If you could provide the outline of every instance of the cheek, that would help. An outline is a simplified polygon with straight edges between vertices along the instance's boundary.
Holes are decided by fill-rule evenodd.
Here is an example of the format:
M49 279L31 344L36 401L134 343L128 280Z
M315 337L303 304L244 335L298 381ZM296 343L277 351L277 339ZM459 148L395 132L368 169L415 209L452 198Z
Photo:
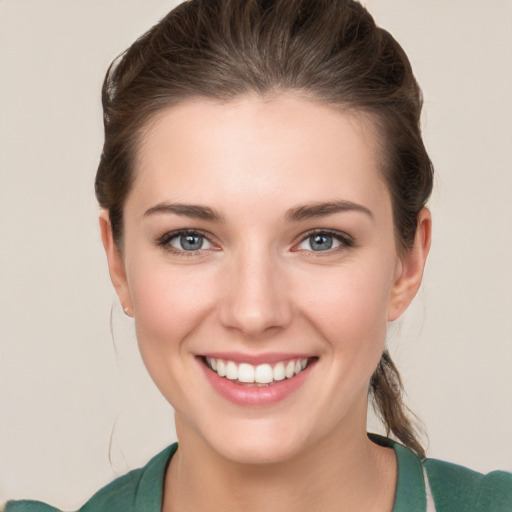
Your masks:
M389 260L376 258L364 265L342 266L323 277L317 276L315 290L304 291L303 313L328 342L334 358L342 360L345 366L349 362L357 367L366 366L374 367L378 362L386 338L388 306L393 280L393 266Z
M203 269L192 265L179 267L153 262L134 266L129 275L129 283L134 311L138 343L146 364L155 361L157 365L170 363L172 359L165 357L183 349L182 343L187 337L201 322L211 309L215 296L215 283L207 269Z

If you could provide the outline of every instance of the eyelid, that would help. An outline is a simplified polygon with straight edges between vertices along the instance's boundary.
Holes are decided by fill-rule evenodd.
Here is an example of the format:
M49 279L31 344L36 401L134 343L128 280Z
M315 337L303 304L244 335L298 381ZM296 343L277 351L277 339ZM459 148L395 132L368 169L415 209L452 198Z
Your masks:
M291 250L294 252L303 251L308 252L315 253L315 255L321 255L323 253L331 253L354 245L354 239L349 235L347 233L336 230L324 228L315 228L305 233L301 234L299 239L297 243L295 243ZM340 246L323 251L316 251L303 249L299 249L298 246L309 238L316 234L323 234L328 235L340 242Z
M210 233L201 229L191 228L183 228L166 232L156 239L155 244L160 247L169 252L181 255L191 256L213 250L220 250L218 244L214 242L214 236ZM295 242L291 249L292 252L304 251L314 253L321 256L321 253L331 253L354 245L354 239L346 233L336 230L325 228L315 228L301 234L297 242ZM299 249L297 246L315 234L323 234L331 236L340 242L340 246L324 251L318 251ZM213 247L205 249L200 249L192 251L181 250L170 245L170 241L177 237L190 234L204 237Z
M192 256L204 253L205 251L218 250L218 246L213 240L214 236L209 233L200 229L190 228L185 228L166 232L156 239L155 244L160 247L169 252L174 253L179 255ZM184 235L199 235L208 241L212 247L190 251L182 250L174 247L170 244L171 240Z

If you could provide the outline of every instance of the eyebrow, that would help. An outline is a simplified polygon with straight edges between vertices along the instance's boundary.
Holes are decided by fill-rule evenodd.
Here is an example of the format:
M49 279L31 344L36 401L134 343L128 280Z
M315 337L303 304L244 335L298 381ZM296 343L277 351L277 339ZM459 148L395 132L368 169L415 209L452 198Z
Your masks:
M288 210L285 215L285 220L289 222L295 222L307 219L327 216L330 215L341 212L349 212L351 211L360 212L368 216L373 220L374 216L370 209L362 205L349 201L341 200L339 201L317 203L313 203L300 206Z
M365 206L349 201L341 200L336 201L306 204L289 209L284 216L285 221L290 222L296 222L308 219L332 215L336 213L353 211L360 212L368 216L373 220L375 215ZM145 211L144 216L145 217L157 214L171 214L189 217L219 223L225 222L222 214L213 208L199 205L170 203L164 202L156 205Z
M144 213L144 217L150 216L156 214L172 214L220 223L224 221L222 214L215 210L209 207L197 205L166 203L160 203L150 208Z

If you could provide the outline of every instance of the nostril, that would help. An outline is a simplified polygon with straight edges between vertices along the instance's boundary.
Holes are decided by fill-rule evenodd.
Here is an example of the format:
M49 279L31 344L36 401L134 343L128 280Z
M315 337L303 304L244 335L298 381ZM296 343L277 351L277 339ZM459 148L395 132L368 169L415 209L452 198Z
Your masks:
M290 306L284 303L275 303L277 301L270 299L260 303L253 301L247 301L238 300L233 303L224 305L221 314L221 322L227 328L235 329L249 336L257 336L261 334L275 333L276 331L285 327L290 323L292 315Z
M235 329L249 336L255 336L284 327L291 321L291 308L283 274L276 271L276 265L271 260L268 254L261 254L261 249L253 246L238 257L224 277L222 297L218 304L222 324L227 328Z

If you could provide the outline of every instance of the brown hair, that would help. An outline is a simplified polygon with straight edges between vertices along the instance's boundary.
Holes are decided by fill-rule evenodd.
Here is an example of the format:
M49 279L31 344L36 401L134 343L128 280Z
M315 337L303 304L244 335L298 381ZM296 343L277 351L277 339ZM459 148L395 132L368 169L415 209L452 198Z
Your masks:
M360 4L352 0L189 0L180 4L134 43L108 70L103 87L105 140L95 184L97 197L101 206L109 211L114 238L121 250L123 231L123 207L134 178L136 150L143 130L152 116L163 109L190 98L208 98L226 101L244 94L255 94L266 97L292 90L312 100L338 108L370 115L379 134L384 152L382 171L391 194L396 238L400 251L413 246L419 212L426 202L432 190L433 169L423 144L420 131L421 93L405 53L389 33L375 25L373 18ZM423 457L424 452L402 402L402 384L397 370L386 350L371 380L369 392L388 432Z

